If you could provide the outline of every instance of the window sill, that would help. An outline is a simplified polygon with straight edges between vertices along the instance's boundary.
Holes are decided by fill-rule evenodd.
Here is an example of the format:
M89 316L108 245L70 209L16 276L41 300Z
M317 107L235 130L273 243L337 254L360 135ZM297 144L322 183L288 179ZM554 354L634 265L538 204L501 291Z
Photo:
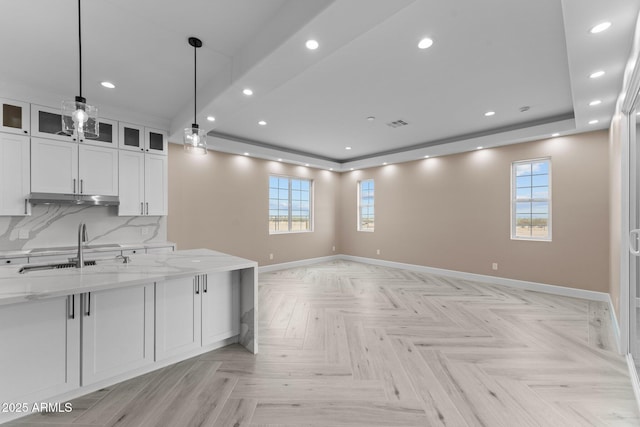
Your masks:
M271 231L270 230L269 235L281 235L296 234L313 233L314 230L308 230L304 231L279 231L273 232Z
M512 235L511 240L519 241L523 241L542 242L552 242L552 239L550 238L533 238L517 237L513 237Z

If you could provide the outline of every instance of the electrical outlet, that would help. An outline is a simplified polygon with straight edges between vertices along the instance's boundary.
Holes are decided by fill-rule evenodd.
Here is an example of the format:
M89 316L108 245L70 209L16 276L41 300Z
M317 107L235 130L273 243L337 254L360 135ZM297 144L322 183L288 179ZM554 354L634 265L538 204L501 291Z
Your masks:
M272 253L269 254L269 259L272 260L274 259L274 254Z
M498 263L494 263L496 262L492 263L492 270L498 270Z
M19 239L29 239L29 230L27 229L20 229L19 232Z
M335 250L335 246L332 246L332 251L335 252L336 248Z
M377 255L380 255L381 254L381 250L379 249L377 249L376 252Z

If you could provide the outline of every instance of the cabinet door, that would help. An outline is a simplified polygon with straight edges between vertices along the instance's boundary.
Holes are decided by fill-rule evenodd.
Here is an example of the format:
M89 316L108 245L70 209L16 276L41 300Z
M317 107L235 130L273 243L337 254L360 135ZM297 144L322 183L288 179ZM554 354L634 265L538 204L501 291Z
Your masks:
M222 340L239 334L239 278L237 270L236 272L225 272L211 273L202 276L204 281L202 293L202 346L212 344Z
M0 402L33 402L71 390L79 386L80 368L80 321L79 296L72 297L60 297L18 304L0 306L0 341L2 348L0 353Z
M140 368L153 363L154 359L153 348L154 286L150 284L82 294L82 386L90 384Z
M78 173L78 144L73 144L57 141L31 137L31 191L36 192L55 193L72 194L76 193L78 185L77 179Z
M157 216L167 215L167 156L159 155L145 155L145 214Z
M81 144L79 147L79 183L78 192L81 194L88 194L114 196L118 195L118 151L112 149Z
M119 148L133 151L144 152L144 128L137 125L119 122Z
M31 105L31 116L32 136L73 142L77 140L75 136L69 136L62 132L62 117L60 109L56 109L37 105Z
M196 283L196 278L191 278L174 279L156 283L156 359L160 360L170 357L188 353L201 347L201 291L200 282Z
M104 147L108 147L118 149L118 124L116 121L104 118L99 118L98 121L99 131L98 138L92 139L85 138L81 141L85 144Z
M28 103L4 99L0 99L1 108L0 111L0 131L24 135L28 135L30 128L29 117L30 107Z
M168 149L167 145L167 141L168 137L167 132L160 130L148 128L145 128L145 152L152 154L162 154L166 155Z
M30 206L27 201L30 191L30 158L29 137L24 135L16 135L0 133L0 215L21 216L30 214Z
M123 216L139 216L144 214L144 154L140 153L119 150L119 194L120 204L118 210L118 215Z

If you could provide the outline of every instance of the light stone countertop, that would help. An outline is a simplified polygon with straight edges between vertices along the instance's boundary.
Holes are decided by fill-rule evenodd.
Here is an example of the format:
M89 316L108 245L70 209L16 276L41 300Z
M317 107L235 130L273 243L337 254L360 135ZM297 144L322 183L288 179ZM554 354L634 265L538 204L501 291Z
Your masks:
M258 267L258 262L206 249L195 249L159 254L144 254L131 256L129 264L124 264L121 259L108 259L95 266L87 266L82 269L73 268L33 271L22 274L18 273L21 265L0 266L0 305L10 304L67 295L125 287L168 279L187 277L203 273L238 270L239 269ZM85 256L85 260L91 260L91 256Z

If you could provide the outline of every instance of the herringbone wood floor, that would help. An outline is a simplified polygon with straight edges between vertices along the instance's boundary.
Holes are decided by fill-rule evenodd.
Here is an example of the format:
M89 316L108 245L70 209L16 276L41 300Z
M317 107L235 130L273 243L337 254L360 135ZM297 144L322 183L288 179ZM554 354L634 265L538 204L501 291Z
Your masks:
M338 261L260 275L260 355L253 356L237 345L217 350L77 399L70 414L33 415L21 420L22 425L188 426L195 425L236 426L610 426L638 426L640 422L624 359L608 349L607 306L581 300L344 261Z

